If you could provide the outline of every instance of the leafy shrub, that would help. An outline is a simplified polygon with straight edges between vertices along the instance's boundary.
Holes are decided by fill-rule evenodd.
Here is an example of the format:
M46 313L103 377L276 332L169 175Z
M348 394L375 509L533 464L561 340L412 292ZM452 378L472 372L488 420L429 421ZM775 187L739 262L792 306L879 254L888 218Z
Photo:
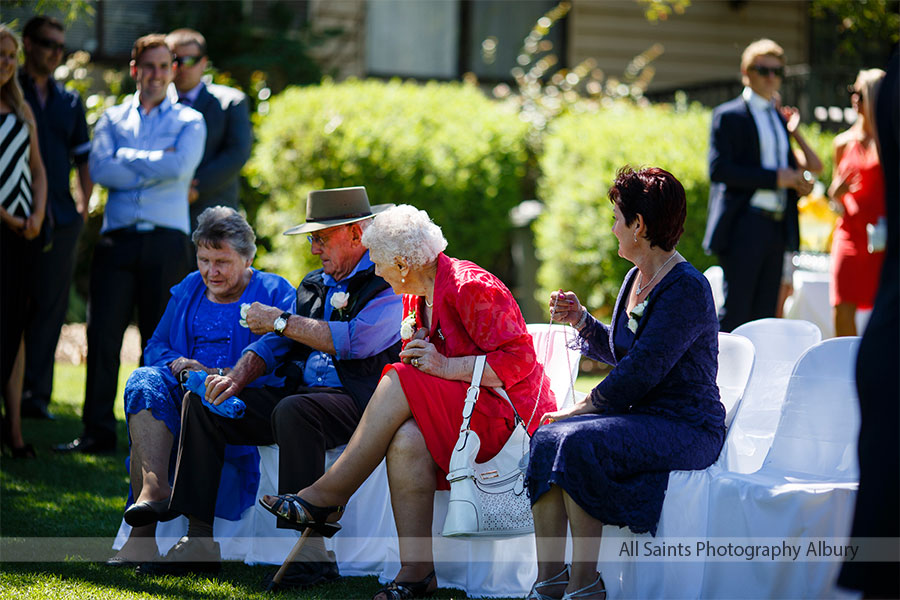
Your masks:
M633 265L617 255L617 241L611 232L612 208L606 194L618 169L623 166L659 166L673 173L684 186L687 198L687 217L684 233L677 247L681 254L701 271L716 262L715 257L706 255L702 248L709 189L707 156L711 111L698 105L678 109L665 105L638 107L625 103L618 103L602 111L563 116L553 122L544 141L544 152L540 159L539 195L546 204L546 210L535 225L538 254L543 263L539 273L539 299L547 299L550 290L562 288L574 290L585 303L599 314L609 314L625 274ZM831 172L830 136L817 129L804 127L802 131L826 164L822 179L827 182Z
M258 122L256 147L246 172L250 183L268 197L257 213L256 225L258 232L271 238L272 252L260 257L260 265L284 274L301 274L318 263L307 251L299 251L297 238L286 238L279 233L305 219L305 200L309 190L358 185L365 185L372 203L408 203L427 210L449 241L448 253L494 269L505 260L510 228L508 211L522 200L520 186L527 160L524 141L526 125L511 112L484 97L476 87L455 83L429 83L423 86L412 83L349 80L338 85L327 81L320 86L288 89L270 100L268 114Z

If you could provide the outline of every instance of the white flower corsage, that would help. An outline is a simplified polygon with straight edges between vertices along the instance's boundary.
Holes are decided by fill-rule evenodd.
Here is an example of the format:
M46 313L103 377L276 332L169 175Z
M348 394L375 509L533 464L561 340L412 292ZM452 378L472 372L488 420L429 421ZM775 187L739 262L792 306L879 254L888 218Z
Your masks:
M345 292L335 292L330 299L330 303L333 308L339 311L347 307L350 297L349 293Z
M643 315L648 301L647 300L637 305L629 314L629 318L627 324L628 329L633 333L637 333L638 323Z
M414 309L402 320L400 330L401 340L406 341L411 339L415 333L416 329L416 312Z
M248 324L246 318L248 311L251 305L248 303L243 303L240 307L240 316L239 325L245 328L248 328Z

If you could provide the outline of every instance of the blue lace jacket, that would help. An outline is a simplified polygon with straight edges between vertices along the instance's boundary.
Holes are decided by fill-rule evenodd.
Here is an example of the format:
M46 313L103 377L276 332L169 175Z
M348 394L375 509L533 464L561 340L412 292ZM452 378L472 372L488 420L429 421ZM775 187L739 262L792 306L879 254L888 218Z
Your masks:
M625 356L617 360L613 346L614 330L620 310L624 310L627 296L637 274L637 267L629 271L621 288L614 309L611 327L591 317L574 344L583 355L614 366L613 370L589 395L590 401L603 413L639 413L659 415L713 430L724 429L725 410L720 401L716 382L718 350L718 323L710 287L705 277L689 263L683 262L676 265L649 294L646 307L638 323L634 344Z

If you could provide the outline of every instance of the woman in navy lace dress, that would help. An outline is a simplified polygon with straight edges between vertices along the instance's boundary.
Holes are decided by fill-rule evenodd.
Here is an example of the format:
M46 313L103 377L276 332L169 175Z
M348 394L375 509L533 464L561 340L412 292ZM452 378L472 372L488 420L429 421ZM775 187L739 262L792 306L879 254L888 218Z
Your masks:
M570 291L551 294L552 319L575 326L579 333L578 344L583 354L616 367L585 399L569 408L545 414L532 439L528 481L537 538L538 576L531 598L605 598L605 585L596 570L603 524L627 526L637 533L656 531L670 471L704 469L715 461L724 442L724 408L720 402L717 385L718 324L711 292L705 277L675 251L686 217L685 191L679 181L665 170L651 167L637 171L627 168L620 170L608 194L616 216L612 231L619 243L619 255L635 264L622 284L609 327L593 318ZM564 565L566 526L571 523L573 542L573 565Z
M175 517L168 509L170 486L180 429L180 417L183 392L176 377L184 370L221 373L233 366L246 346L261 337L252 333L242 321L241 305L257 301L287 310L294 299L295 290L288 281L277 275L261 272L251 267L256 250L254 233L244 217L231 208L219 206L206 209L198 218L198 225L192 237L197 250L198 269L174 287L166 310L144 352L144 365L131 373L125 388L125 409L129 433L131 490L134 501L125 511L124 520L133 527L129 538L118 554L107 562L112 566L127 565L153 559L156 554L155 531L157 522ZM254 503L259 480L258 451L254 446L228 446L216 508L216 516L237 521L244 510ZM253 386L278 385L281 378L266 376L256 380Z

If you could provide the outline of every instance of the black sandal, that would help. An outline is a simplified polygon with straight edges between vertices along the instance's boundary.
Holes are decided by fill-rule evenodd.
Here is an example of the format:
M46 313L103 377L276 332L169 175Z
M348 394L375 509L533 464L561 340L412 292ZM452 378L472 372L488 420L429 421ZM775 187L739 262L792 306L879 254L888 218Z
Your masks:
M428 590L428 586L435 577L435 572L433 569L430 574L422 580L415 582L403 582L393 581L374 594L373 599L382 593L387 600L407 600L417 598L423 598L431 595L435 590Z
M335 535L342 527L339 523L326 522L327 517L331 514L336 512L342 514L345 507L341 506L317 507L295 494L274 495L275 503L271 506L265 503L262 497L258 502L271 513L293 525L311 529L324 537L329 538Z

